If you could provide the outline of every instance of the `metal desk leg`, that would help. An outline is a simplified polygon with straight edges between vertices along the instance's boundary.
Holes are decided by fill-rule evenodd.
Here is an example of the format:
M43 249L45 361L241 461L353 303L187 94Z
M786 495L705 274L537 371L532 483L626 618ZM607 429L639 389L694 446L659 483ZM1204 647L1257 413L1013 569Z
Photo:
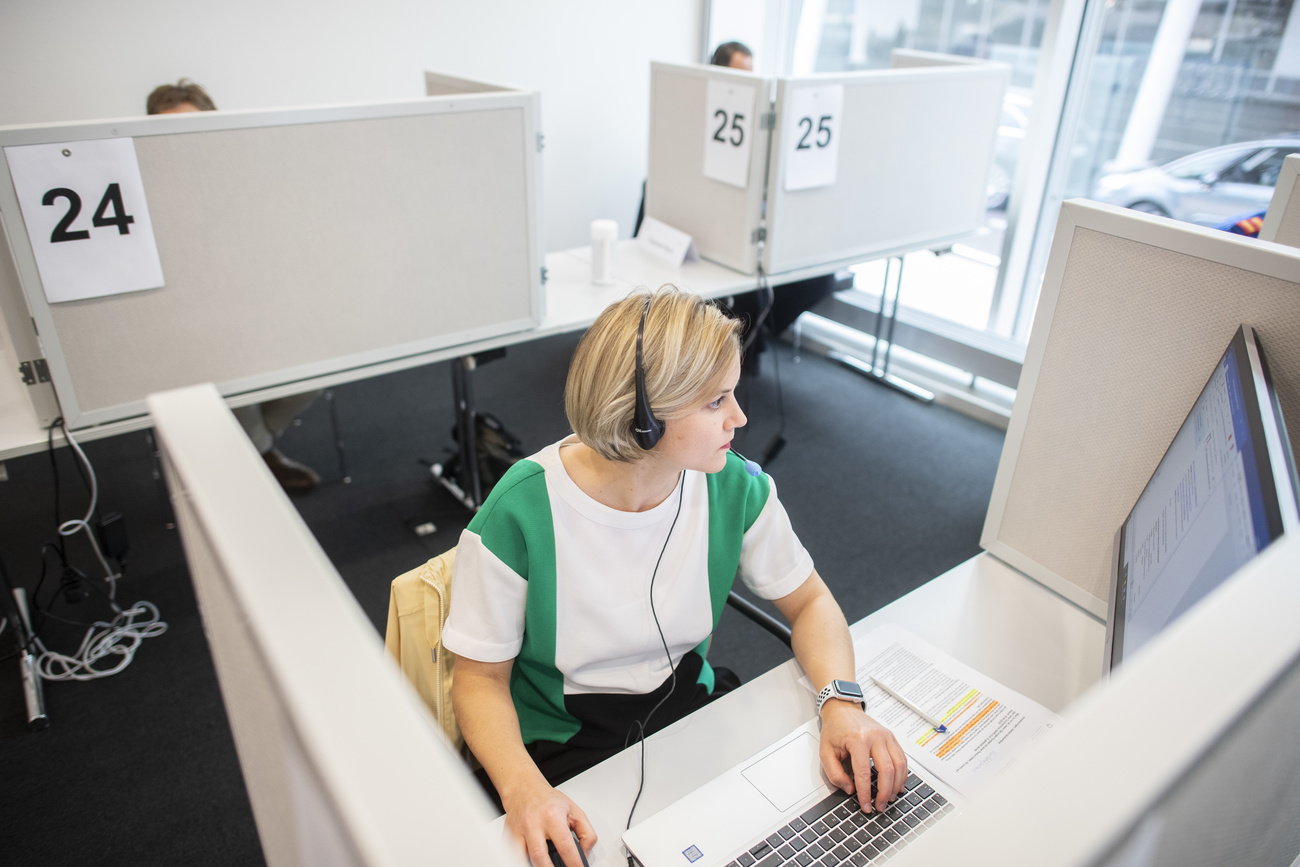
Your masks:
M332 389L325 389L324 398L328 406L332 432L335 448L340 477L343 484L350 484L351 480L347 465L345 449L339 430L336 406Z
M461 471L461 485L443 476L441 464L433 464L431 471L436 480L472 511L477 511L482 503L481 483L477 453L476 431L477 427L471 374L476 366L475 357L464 356L451 361L451 373Z
M894 283L893 302L886 317L886 307L889 302L889 279L893 258L887 259L884 282L876 318L876 326L870 363L838 351L833 350L828 353L829 357L867 376L877 382L899 391L925 403L931 403L936 397L932 392L889 373L889 368L895 324L900 302L904 259L897 256L898 266ZM878 366L882 339L885 344L882 363Z

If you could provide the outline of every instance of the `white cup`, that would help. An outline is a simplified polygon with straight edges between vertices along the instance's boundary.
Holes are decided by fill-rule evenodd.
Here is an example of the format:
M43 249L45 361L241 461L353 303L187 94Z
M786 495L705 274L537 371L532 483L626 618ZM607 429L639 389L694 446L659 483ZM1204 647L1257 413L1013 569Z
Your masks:
M592 282L598 285L610 285L614 284L614 261L618 232L617 221L606 219L598 219L591 222L592 270Z

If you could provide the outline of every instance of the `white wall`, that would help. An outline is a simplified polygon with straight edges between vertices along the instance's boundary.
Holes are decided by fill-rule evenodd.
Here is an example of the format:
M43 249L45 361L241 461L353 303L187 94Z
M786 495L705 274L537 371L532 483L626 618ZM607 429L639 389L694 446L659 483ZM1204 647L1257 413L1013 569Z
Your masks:
M207 3L169 0L0 0L0 126L140 115L148 92L156 85L185 76L202 83L220 107L234 109L373 101L424 96L423 71L428 69L542 92L545 245L548 251L587 244L589 221L600 216L616 219L625 238L631 230L647 165L649 61L697 62L701 38L702 0L370 0L223 0Z

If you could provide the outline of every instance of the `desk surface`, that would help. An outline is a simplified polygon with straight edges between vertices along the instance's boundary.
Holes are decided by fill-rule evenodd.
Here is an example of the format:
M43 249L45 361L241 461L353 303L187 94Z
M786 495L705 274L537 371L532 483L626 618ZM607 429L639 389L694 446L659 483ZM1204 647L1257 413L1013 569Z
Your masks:
M537 328L452 347L227 398L231 406L246 405L422 365L586 328L606 306L638 287L657 287L667 282L710 299L755 289L756 278L707 261L688 262L678 268L643 252L634 241L623 241L618 245L615 264L616 284L600 287L590 281L590 247L547 254L546 315ZM0 376L0 461L44 449L46 436L26 393L26 387L13 375ZM95 439L150 427L147 415L76 431L77 439ZM0 339L6 371L16 372L18 361L0 320ZM783 275L781 280L798 279L826 272L826 266Z
M980 554L853 625L855 637L886 623L897 623L961 661L1058 713L1102 676L1104 625L1077 607L987 554ZM646 740L646 782L636 818L643 820L813 717L813 697L798 683L802 670L791 660ZM591 859L591 867L626 867L619 840L636 790L640 754L633 747L559 787L584 809L600 837Z

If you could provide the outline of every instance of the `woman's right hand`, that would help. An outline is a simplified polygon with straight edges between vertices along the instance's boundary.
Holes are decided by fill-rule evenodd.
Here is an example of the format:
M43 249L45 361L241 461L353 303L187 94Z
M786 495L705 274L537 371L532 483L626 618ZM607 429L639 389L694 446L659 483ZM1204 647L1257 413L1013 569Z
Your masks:
M513 662L484 663L463 656L457 658L455 676L452 683L453 706L462 732L470 749L483 766L501 798L506 815L505 827L508 838L525 853L533 867L554 867L546 844L551 840L567 867L582 867L582 860L571 831L577 834L583 850L590 852L598 838L585 814L574 802L551 786L528 754L522 741L517 716L510 693L509 681Z
M576 833L583 851L589 853L597 840L596 834L585 814L571 799L542 780L530 781L508 795L503 794L506 831L526 855L533 867L554 867L546 843L551 840L567 867L583 867L572 833Z

